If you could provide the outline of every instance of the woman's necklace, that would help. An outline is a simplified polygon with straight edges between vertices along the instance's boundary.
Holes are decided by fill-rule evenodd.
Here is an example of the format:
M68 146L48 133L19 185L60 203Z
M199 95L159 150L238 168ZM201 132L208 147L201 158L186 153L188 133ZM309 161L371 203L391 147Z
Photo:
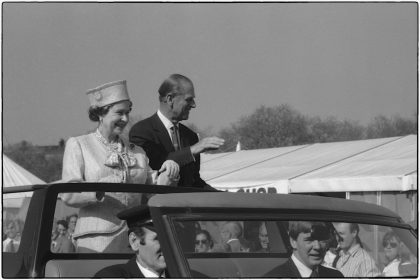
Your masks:
M118 168L122 171L121 174L121 180L124 184L128 181L130 161L127 154L125 147L122 141L117 136L115 141L111 143L105 139L97 128L95 135L100 142L106 147L107 151L107 158L104 164L109 167L114 168Z

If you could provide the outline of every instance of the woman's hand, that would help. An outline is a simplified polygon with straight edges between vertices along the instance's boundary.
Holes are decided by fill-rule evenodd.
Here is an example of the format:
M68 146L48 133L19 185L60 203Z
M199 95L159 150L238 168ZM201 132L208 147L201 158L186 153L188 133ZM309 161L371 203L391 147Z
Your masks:
M159 173L165 173L168 178L172 180L177 180L179 175L179 166L175 161L171 160L166 160L162 165L159 171Z

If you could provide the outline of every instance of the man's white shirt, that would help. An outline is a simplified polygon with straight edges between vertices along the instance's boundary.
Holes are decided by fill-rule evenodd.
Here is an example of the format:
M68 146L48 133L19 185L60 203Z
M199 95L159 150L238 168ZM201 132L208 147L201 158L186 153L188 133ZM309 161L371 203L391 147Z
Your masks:
M173 142L171 129L174 125L171 121L158 110L157 113L158 116L164 125L172 141Z
M161 276L159 275L155 272L145 267L143 267L136 259L136 262L141 272L144 276L146 278L165 278L165 275L163 271L163 274Z
M299 271L301 277L306 278L310 277L311 273L312 273L312 269L311 269L305 265L304 265L293 253L291 258L294 263Z

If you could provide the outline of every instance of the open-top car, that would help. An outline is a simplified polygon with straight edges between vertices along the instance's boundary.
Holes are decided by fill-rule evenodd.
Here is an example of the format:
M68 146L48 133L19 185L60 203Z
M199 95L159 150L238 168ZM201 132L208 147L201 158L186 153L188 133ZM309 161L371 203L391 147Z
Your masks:
M318 221L330 225L331 248L336 248L334 224L345 223L357 224L361 244L374 261L377 269L381 274L388 263L386 251L384 247L384 237L390 233L398 237L400 254L404 256L406 265L400 276L417 277L417 237L415 231L396 214L391 211L376 205L342 199L307 195L256 194L220 192L191 188L121 184L69 183L11 188L3 191L3 214L4 234L14 235L17 241L12 251L7 251L6 245L3 241L2 275L7 278L14 277L80 277L84 278L93 277L97 271L107 266L126 262L134 255L127 251L127 245L113 251L84 253L77 251L75 240L70 239L74 247L66 251L55 251L54 246L57 221L62 220L81 213L81 207L64 203L62 199L72 193L92 193L99 194L98 203L122 194L132 197L136 205L148 204L167 267L168 276L174 278L230 278L271 277L268 273L278 266L286 262L292 252L288 229L289 224L294 221ZM225 236L230 227L236 233L237 247L231 246ZM331 259L325 257L323 265L332 266ZM14 231L6 227L10 224L14 224ZM331 255L338 252L331 250Z

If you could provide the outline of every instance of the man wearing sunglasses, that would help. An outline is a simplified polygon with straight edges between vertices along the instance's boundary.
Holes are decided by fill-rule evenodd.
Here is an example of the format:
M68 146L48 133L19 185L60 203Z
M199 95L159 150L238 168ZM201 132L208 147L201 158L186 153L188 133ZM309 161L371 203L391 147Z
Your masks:
M195 252L198 253L204 253L211 252L211 250L213 246L213 242L210 235L208 231L204 230L199 230L196 235L195 240Z
M377 266L375 261L372 257L362 246L359 236L359 225L352 223L334 223L334 225L337 235L340 252L338 256L338 260L335 261L337 269L341 271L345 277L350 277L354 278L363 277L379 277L381 274Z

